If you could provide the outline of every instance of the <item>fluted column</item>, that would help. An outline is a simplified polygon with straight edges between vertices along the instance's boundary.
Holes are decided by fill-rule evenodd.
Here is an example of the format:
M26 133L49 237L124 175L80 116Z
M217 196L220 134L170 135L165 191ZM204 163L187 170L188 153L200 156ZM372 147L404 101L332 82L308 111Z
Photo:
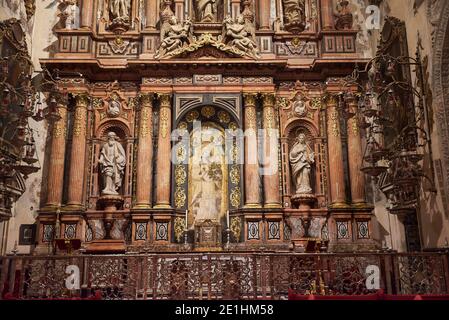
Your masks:
M275 108L275 95L271 93L262 94L263 106L263 125L264 133L263 168L264 198L264 203L265 207L280 207L279 173L278 144L279 142L277 126L277 118Z
M146 21L145 26L146 29L151 30L156 30L157 18L157 0L146 0L144 3Z
M333 7L333 0L321 0L321 6L322 22L322 26L323 30L333 30L334 28Z
M52 132L51 151L51 157L49 157L49 166L47 180L47 199L45 207L50 208L59 207L62 202L65 155L66 146L67 118L67 99L59 99L57 102L57 109L61 118L57 121L54 124Z
M271 0L260 0L259 8L259 12L260 30L271 30L270 26L271 6Z
M256 99L257 97L255 93L249 93L244 95L244 109L245 115L244 119L245 141L245 162L244 166L245 170L245 207L261 207L261 202L259 190L260 181L258 155L257 133L256 106Z
M153 119L152 115L153 109L153 94L146 94L141 97L140 125L139 126L139 141L137 155L137 170L136 174L137 178L136 185L136 208L142 209L151 208L152 191L153 155L153 141L152 137Z
M87 111L89 100L88 96L85 94L80 94L75 97L76 102L74 114L74 121L72 135L72 143L70 159L69 179L68 190L68 205L77 208L82 208L85 166L86 148L87 118Z
M356 117L353 117L348 120L347 124L348 146L348 156L352 203L354 205L362 205L366 204L365 197L365 180L364 175L361 170L363 159L362 143L359 129ZM355 97L351 96L345 101L348 105L350 112L356 114L358 106Z
M157 159L156 200L156 208L170 208L170 187L171 165L171 95L167 94L162 95L160 95L160 106L159 129Z
M81 20L80 27L89 29L92 28L93 14L93 0L82 0L80 15Z
M230 0L231 2L231 15L234 20L240 13L242 11L240 10L241 0Z
M346 205L345 200L345 187L344 174L343 153L341 137L340 123L339 114L337 108L337 101L335 96L331 96L328 100L327 104L328 144L329 164L330 178L331 198L332 206L337 207L341 207Z
M184 20L185 12L185 4L184 0L175 0L175 14L178 21L182 21Z

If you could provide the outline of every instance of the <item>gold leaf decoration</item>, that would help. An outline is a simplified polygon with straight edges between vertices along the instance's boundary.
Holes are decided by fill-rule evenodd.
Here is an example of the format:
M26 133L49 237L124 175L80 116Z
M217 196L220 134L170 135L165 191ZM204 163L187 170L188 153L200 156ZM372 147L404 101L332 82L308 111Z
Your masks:
M199 115L198 111L192 111L188 113L186 117L186 120L191 123L192 122L196 121L199 117Z
M187 174L186 173L184 166L180 165L177 165L175 171L175 180L177 185L179 186L185 183L186 181Z
M240 206L241 202L241 196L240 187L235 187L232 191L230 197L230 202L232 206L232 207L237 208Z
M175 205L177 209L184 207L186 201L186 197L185 190L181 187L177 187L175 193Z
M234 235L235 239L239 240L241 235L241 218L239 217L232 217L230 224L230 229L231 231Z
M201 113L204 117L209 118L213 117L215 114L215 109L211 106L207 106L202 108Z
M230 116L227 112L222 111L221 110L218 114L219 121L224 124L225 124L229 123L231 119Z
M234 184L238 184L240 181L240 170L239 166L235 165L233 166L232 167L230 173L231 182Z
M185 219L181 217L176 217L174 223L174 227L175 239L178 241L176 242L181 242L185 227Z

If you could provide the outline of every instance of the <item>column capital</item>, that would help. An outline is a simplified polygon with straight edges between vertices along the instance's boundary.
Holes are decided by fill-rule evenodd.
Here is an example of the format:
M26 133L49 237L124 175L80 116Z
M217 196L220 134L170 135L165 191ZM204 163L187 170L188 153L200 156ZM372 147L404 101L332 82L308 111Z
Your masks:
M244 106L247 107L255 107L256 105L257 93L245 93L243 94L244 102Z
M73 94L74 97L76 102L76 108L87 108L89 104L91 98L90 97L88 94L89 93L76 93L78 94Z
M154 95L153 93L141 93L139 96L140 102L142 107L153 107L153 103Z
M172 94L166 93L157 93L157 96L160 101L161 107L166 108L171 108L171 102Z
M338 95L334 93L329 93L324 99L325 102L328 107L337 107L338 103Z
M267 108L274 107L275 105L276 97L275 93L262 93L261 95L263 103L263 108Z

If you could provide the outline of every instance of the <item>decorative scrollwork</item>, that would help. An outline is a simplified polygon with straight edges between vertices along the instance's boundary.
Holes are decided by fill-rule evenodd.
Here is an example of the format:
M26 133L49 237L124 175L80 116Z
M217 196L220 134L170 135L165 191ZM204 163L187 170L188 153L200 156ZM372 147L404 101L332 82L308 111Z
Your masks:
M241 223L242 225L241 218L239 217L232 217L230 224L230 229L233 234L235 239L240 239L241 235Z
M185 183L186 181L187 175L185 169L183 165L177 165L175 171L175 181L178 186L179 186Z
M181 217L176 217L174 223L174 230L175 238L177 242L181 242L185 228L185 219Z
M176 208L183 208L187 199L185 191L182 187L177 187L175 193L175 204Z
M241 202L241 194L240 187L235 187L232 191L230 197L230 202L232 207L237 208L240 206Z
M232 167L230 173L231 182L234 184L239 184L240 182L240 170L239 166L235 165L233 166Z

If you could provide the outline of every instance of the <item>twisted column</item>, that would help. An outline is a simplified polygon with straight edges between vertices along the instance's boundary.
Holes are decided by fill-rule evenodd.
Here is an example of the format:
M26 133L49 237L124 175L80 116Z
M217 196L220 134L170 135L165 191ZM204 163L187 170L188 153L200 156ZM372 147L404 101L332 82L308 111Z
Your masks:
M89 97L85 94L80 94L75 97L76 102L74 114L74 121L72 135L72 143L70 159L69 179L68 198L68 205L74 209L79 209L83 207L84 174L85 172L86 142L87 126L87 110L89 102Z
M259 190L260 181L258 155L257 131L256 108L256 101L257 95L254 93L249 93L244 95L244 108L245 116L244 120L245 140L245 162L244 166L245 174L245 207L261 207L261 202Z
M137 155L137 170L136 175L137 179L136 184L136 208L143 209L151 208L152 191L153 155L153 139L152 135L153 121L152 113L153 113L153 94L146 94L141 96L141 105L139 129L139 141Z
M156 208L170 208L170 188L171 166L171 95L167 94L162 94L160 97L160 109L159 128L158 145L157 158L156 193Z

